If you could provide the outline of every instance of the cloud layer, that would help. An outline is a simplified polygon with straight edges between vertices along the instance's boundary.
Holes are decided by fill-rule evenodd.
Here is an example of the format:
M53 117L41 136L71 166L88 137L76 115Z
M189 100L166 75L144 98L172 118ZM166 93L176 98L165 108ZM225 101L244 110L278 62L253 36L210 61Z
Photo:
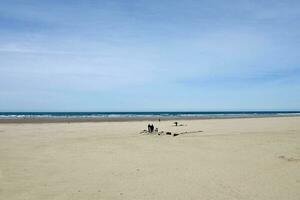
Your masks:
M300 109L300 56L300 29L297 25L300 19L300 3L296 1L216 1L196 1L192 0L177 2L168 0L152 1L135 0L129 1L13 1L3 0L0 5L0 111L106 111L199 110Z

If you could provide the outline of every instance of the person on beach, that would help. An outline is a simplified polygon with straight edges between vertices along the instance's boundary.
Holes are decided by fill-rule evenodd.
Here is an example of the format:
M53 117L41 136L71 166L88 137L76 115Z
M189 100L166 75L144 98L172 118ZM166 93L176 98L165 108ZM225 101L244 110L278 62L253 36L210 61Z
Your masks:
M151 124L148 124L148 132L151 133L154 131L154 125L153 124L149 125Z

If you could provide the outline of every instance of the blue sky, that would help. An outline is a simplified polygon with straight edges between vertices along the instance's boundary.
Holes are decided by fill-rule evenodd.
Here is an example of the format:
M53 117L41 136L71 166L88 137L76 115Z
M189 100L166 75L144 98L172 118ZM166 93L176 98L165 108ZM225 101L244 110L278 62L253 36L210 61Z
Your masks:
M287 0L250 1L236 0L187 0L183 1L163 0L141 0L73 1L54 0L32 1L0 0L0 111L132 111L249 110L300 110L300 2Z

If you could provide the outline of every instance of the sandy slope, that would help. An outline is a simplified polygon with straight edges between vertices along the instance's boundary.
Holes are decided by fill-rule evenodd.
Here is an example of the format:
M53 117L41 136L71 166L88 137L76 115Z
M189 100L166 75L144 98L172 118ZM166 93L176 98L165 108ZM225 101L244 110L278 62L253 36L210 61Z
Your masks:
M300 200L300 117L289 117L287 118L227 119L201 120L179 121L186 126L174 127L171 121L153 122L161 130L174 132L195 131L204 131L199 133L180 135L176 137L138 134L142 130L147 128L147 122L62 123L42 124L0 124L0 199L40 200L52 199L162 199L166 200L185 199L270 199L275 200L290 199Z

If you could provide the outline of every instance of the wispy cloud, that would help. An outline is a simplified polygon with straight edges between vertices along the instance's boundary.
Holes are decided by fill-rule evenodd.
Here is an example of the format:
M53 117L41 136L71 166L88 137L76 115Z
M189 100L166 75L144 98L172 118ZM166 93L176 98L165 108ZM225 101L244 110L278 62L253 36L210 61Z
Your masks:
M75 110L94 109L123 109L119 104L123 103L127 110L172 109L189 109L229 108L262 108L267 105L258 101L265 92L264 100L270 103L267 107L285 109L283 102L289 107L300 107L293 99L300 99L299 95L296 91L299 87L300 83L295 77L299 76L300 60L298 53L300 49L300 29L297 25L300 18L300 4L296 1L236 1L202 0L172 1L168 0L140 1L30 1L4 0L0 4L0 96L8 101L0 100L0 109L15 110L22 107L31 110L38 104L40 109L56 108L60 111L66 107L58 102L66 102L73 98L79 98L68 107ZM234 99L232 95L240 96L240 100ZM36 98L48 98L44 102ZM212 98L218 98L224 101L219 101ZM59 100L55 100L55 94ZM172 96L172 102L168 101ZM87 107L86 102L90 102Z

